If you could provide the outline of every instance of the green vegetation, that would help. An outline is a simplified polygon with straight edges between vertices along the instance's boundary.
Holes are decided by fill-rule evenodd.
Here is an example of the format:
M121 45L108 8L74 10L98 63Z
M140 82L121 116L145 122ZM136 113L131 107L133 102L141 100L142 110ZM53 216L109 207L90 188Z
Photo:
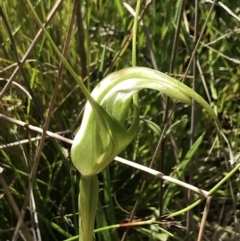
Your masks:
M97 241L122 240L240 240L238 220L239 198L239 170L240 134L240 72L239 7L236 0L223 1L213 5L212 1L198 1L198 6L189 1L141 1L137 32L133 31L134 17L137 1L53 1L13 0L0 2L1 27L0 32L0 202L0 241L10 240L78 240L78 201L80 176L69 157L72 141L81 123L86 100L92 100L87 91L91 92L97 84L109 74L136 65L158 70L175 78L192 88L210 104L218 117L221 125L219 130L212 117L211 109L190 90L184 92L183 85L168 77L163 92L174 99L189 103L189 96L201 104L193 102L192 106L177 102L156 91L143 89L139 93L140 115L140 127L134 139L119 156L134 162L123 164L124 160L117 158L101 172L97 171L100 185L95 224L95 236ZM106 104L106 109L122 124L129 127L136 113L134 109L116 111ZM144 70L134 67L138 72L126 77L124 90L130 88L130 79L141 78ZM145 79L147 87L151 86L153 70L148 69ZM120 141L125 132L116 128L118 140L117 146L127 146ZM106 114L99 114L95 128L104 123ZM109 133L114 137L114 131L109 131L104 138L98 138L99 148ZM123 97L115 100L119 107ZM128 94L126 98L127 109L130 102ZM86 148L86 155L95 155ZM135 162L144 166L131 167ZM59 135L66 137L60 142ZM46 30L41 30L41 22ZM135 90L140 90L139 86L135 85ZM43 128L43 136L38 132ZM144 167L152 167L143 172ZM165 176L153 171L161 171ZM138 99L133 101L138 106ZM93 105L99 110L95 101ZM152 171L151 176L145 172ZM87 130L84 135L88 138Z

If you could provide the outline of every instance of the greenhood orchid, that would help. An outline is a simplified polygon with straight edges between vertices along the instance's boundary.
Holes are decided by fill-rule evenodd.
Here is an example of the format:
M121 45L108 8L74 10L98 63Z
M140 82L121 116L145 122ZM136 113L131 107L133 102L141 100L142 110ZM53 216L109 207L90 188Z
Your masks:
M212 109L205 100L190 88L178 81L160 72L148 68L140 67L131 67L119 71L109 75L96 86L91 95L93 99L91 102L87 102L84 113L81 126L74 139L71 152L71 156L73 163L82 176L88 176L95 175L102 171L118 154L122 152L133 139L138 131L139 119L138 103L133 103L133 98L134 94L144 88L148 88L157 90L165 94L174 99L191 105L191 98L204 106L211 116L216 120L216 117ZM129 109L132 109L132 123L125 123L129 114Z
M81 173L79 203L79 220L80 230L79 241L93 241L94 222L98 199L98 181L96 175L112 162L115 157L125 149L137 134L139 126L139 113L138 92L142 89L147 88L156 90L176 100L184 103L191 104L192 99L202 105L218 124L217 118L213 110L207 102L193 90L182 83L158 71L142 67L130 67L111 74L102 80L95 88L90 96L86 96L88 100L85 109L81 125L74 139L71 151L71 155L72 161L76 168Z

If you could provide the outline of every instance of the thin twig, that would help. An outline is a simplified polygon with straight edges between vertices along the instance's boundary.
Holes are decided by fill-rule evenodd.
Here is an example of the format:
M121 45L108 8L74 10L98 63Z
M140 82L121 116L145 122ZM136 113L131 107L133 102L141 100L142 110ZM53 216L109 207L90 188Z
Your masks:
M206 19L200 33L197 41L195 45L195 47L193 51L187 67L185 71L185 73L184 77L182 81L183 82L185 81L186 77L191 65L192 65L193 57L194 59L195 54L197 51L203 35L206 28L212 12L213 12L214 7L217 1L218 0L214 0L212 3L212 5L210 9Z
M77 1L74 2L74 5L76 9L76 14L75 12L77 23L78 29L77 33L78 41L78 52L81 62L81 69L82 79L83 79L88 76L88 66L87 55L85 47L85 37L83 24L82 9L81 11L82 5L82 1L77 0Z
M43 133L43 129L39 127L27 124L27 123L17 120L14 119L10 117L6 116L2 114L0 114L0 119L2 119L8 121L12 123L26 128L42 134ZM65 138L55 133L48 131L46 131L46 133L48 136L70 144L72 144L72 140L71 140L67 138Z
M211 200L212 197L210 196L208 197L207 198L203 214L202 219L200 226L200 228L197 241L201 241L203 236L205 226L207 218L207 216L209 211Z
M29 139L26 139L11 143L2 145L0 145L0 150L3 149L7 148L11 148L11 147L20 145L29 143L30 142L34 142L39 140L43 137L39 136L36 136L38 137L33 137ZM56 134L60 135L63 134L67 134L71 133L71 130L65 130L67 131L63 131L55 133Z
M21 213L12 194L8 185L7 184L3 175L3 168L0 167L0 183L9 201L10 205L11 205L14 212L17 218L22 218L22 217ZM28 229L24 221L22 221L22 226L21 224L22 230L22 231L26 239L26 240L30 241L34 241L34 239Z
M195 101L192 100L191 113L190 136L190 149L193 145L195 140L195 113L196 105ZM199 1L195 0L195 5L194 24L194 44L195 46L197 42L198 30L198 17ZM197 70L197 50L194 55L192 63L193 69L193 75L192 88L195 92L196 88L196 83L198 71ZM192 210L187 211L186 220L186 232L187 236L189 235L190 231L191 230L195 231L192 229L193 219L192 214ZM195 163L194 159L191 159L189 165L189 183L193 183L194 170L197 164ZM191 202L191 192L192 191L188 190L187 197L187 204L188 206Z
M137 169L148 173L154 176L158 177L162 179L186 188L187 189L189 189L205 197L208 197L209 195L208 191L203 190L196 187L187 183L181 181L172 177L163 174L163 173L150 168L142 165L135 162L132 162L123 158L117 156L113 159L115 160L126 165L131 166Z
M176 56L179 42L179 38L183 13L186 4L186 0L182 0L180 4L180 9L177 21L177 27L174 35L173 44L170 62L169 71L169 72L173 72L175 65ZM164 172L165 166L165 147L166 141L164 137L165 136L165 132L162 133L160 137L154 152L151 162L152 163L154 162L156 158L159 151L160 149L161 153L161 157L162 161L160 162L160 166L159 170L163 172ZM169 112L170 105L170 101L169 97L164 98L163 96L163 106L165 107L163 124L164 126L164 130L167 131L167 129L171 122L171 112L172 114L175 107L175 104L172 108L172 111ZM159 207L160 215L164 214L163 213L163 198L164 194L163 183L161 179L160 184L159 203ZM175 157L179 155L176 153L176 149L174 149L175 153ZM174 140L174 137L170 139Z
M155 170L148 167L146 167L137 163L129 161L120 157L115 157L114 160L115 160L126 165L128 165L143 171L147 172L152 175L162 178L164 180L175 183L176 184L184 187L189 188L195 192L196 192L206 197L208 196L208 192L204 190L197 188L191 185L174 178L167 176L160 172ZM63 141L67 143L72 144L73 142L73 140L67 138L63 138L63 137L57 134L47 131L46 134L50 137ZM4 118L4 119L9 121L10 120L11 122L16 124L20 124L20 126L24 126L24 122L18 121L11 121L14 119L10 118ZM31 130L33 130L37 132L42 133L42 129L38 127L32 126ZM0 115L0 119L1 119L3 115L1 113Z

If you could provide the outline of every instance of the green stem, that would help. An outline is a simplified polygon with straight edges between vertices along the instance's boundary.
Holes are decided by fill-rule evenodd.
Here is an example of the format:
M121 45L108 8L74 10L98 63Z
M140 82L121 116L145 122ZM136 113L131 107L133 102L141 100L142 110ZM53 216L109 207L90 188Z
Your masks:
M213 194L214 192L218 190L218 189L225 181L229 180L232 175L237 171L240 169L240 163L238 164L234 167L235 168L231 170L230 173L229 173L219 182L209 191L209 195Z
M93 241L94 239L94 224L97 207L99 186L98 179L96 175L88 177L86 177L81 179L80 182L79 206L79 231L80 229L79 241Z
M136 50L136 46L137 44L136 45L137 40L136 42L137 36L137 31L138 21L140 10L140 6L141 0L138 0L137 3L135 15L133 28L133 32L132 49L132 67L138 66L137 65Z
M137 35L138 19L140 11L141 0L138 0L137 3L135 16L134 20L133 31L132 50L132 67L138 66L137 65L137 56L136 51L137 39ZM139 97L137 91L133 96L133 102L139 109Z
M209 196L213 194L216 190L217 191L220 186L231 177L234 173L240 169L240 162L235 168L230 171L230 173L229 173L218 183L209 191ZM185 208L179 211L173 213L168 216L168 218L176 216L184 213L190 210L201 203L204 199L205 200L204 198L200 198L192 204Z
M94 233L101 232L111 229L120 228L132 227L146 225L150 225L154 224L158 225L160 224L163 222L157 222L155 218L152 218L152 219L144 221L135 222L129 223L116 224L100 228L94 230ZM162 231L162 232L167 234L171 237L173 237L178 240L183 240L181 239L164 229L159 226L158 227L158 229ZM72 241L77 240L79 236L77 235L64 240L65 241Z

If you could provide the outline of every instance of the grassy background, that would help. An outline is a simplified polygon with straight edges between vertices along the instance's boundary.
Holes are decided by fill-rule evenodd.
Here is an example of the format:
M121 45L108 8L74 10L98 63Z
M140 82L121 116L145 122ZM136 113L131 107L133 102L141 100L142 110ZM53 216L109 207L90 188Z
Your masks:
M34 17L25 1L1 1L0 56L0 80L1 92L9 79L15 81L1 96L0 113L32 125L42 127L47 117L52 95L56 93L48 129L54 132L67 130L74 132L81 122L81 112L85 103L84 97L70 74L60 67L60 61L52 47L43 34L34 41L39 28ZM53 16L49 21L47 29L55 43L61 51L66 43L66 57L72 67L82 78L90 91L107 73L131 66L131 54L132 46L128 42L134 20L127 6L136 7L136 1L116 1L63 1L53 12ZM240 68L239 7L237 1L225 0L214 7L200 41L195 60L187 73L186 84L195 88L215 109L219 116L226 137L234 154L240 151L239 143L240 103ZM141 5L142 21L138 28L137 57L138 65L157 69L170 74L181 80L184 74L211 7L211 2L198 1L198 18L197 27L194 25L196 7L192 1L143 1ZM212 121L197 104L193 112L191 107L170 101L168 110L174 110L153 166L157 170L163 170L166 175L172 175L181 164L192 143L205 132L204 138L193 159L193 163L185 166L181 179L205 190L209 190L229 172L229 148L224 140L217 138L217 131ZM39 229L35 226L33 214L29 211L34 207L27 208L24 220L27 226L35 233L40 230L42 240L64 240L71 236L77 235L77 204L79 175L75 172L61 142L46 138L33 184L33 192L39 223ZM159 180L127 166L113 162L105 172L99 175L100 185L100 197L96 228L127 221L136 201L140 197L135 217L142 218L149 215L158 215L164 189L164 207L173 213L187 206L187 191L182 188L166 183L162 189ZM29 140L39 134L0 118L0 165L4 170L2 175L20 211L28 189L29 179L40 143L34 140L22 145L21 140ZM142 120L138 136L121 156L148 166L155 151L163 128L166 114L166 98L155 92L142 90L140 97ZM239 174L237 173L216 192L213 196L203 240L239 240L237 222L238 218ZM186 238L186 231L167 229L176 235L174 239L163 235L154 225L131 228L127 234L126 240L175 240L177 236L181 240L196 240L204 204L201 204L192 210L190 218L183 215L174 218L184 226L191 220L190 235ZM5 188L0 186L0 240L11 240L19 218L14 211L7 197ZM31 1L41 21L45 22L56 1ZM122 240L124 229L117 229L96 234L97 240ZM22 68L15 77L11 77L32 42L35 43ZM143 180L147 180L144 191L140 191ZM192 194L191 202L199 197ZM32 95L32 100L27 96L26 91ZM17 142L15 146L3 146ZM181 16L181 4L183 4L183 11ZM17 84L26 90L21 89Z

